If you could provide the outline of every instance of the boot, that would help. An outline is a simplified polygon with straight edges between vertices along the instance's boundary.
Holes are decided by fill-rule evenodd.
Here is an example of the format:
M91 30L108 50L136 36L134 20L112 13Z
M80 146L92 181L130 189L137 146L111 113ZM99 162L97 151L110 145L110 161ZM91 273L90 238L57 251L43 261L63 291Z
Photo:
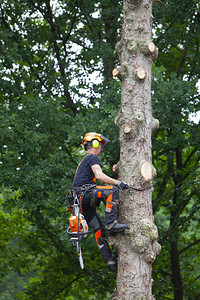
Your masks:
M119 223L115 220L112 224L108 225L105 226L107 232L110 233L115 232L119 232L123 231L128 228L127 224L121 224Z
M113 253L112 256L107 262L107 265L110 271L115 271L117 268L117 259L114 255Z

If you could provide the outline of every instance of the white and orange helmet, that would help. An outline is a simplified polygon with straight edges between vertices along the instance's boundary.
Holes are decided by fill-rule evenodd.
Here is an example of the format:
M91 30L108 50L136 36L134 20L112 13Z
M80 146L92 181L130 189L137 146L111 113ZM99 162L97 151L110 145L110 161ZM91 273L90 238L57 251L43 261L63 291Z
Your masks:
M83 139L82 144L84 147L88 144L91 143L92 145L92 142L96 140L97 141L103 145L101 146L104 146L110 142L107 138L100 134L95 132L88 132L90 133L86 133ZM97 145L98 145L98 143L94 144ZM94 147L96 148L99 146Z

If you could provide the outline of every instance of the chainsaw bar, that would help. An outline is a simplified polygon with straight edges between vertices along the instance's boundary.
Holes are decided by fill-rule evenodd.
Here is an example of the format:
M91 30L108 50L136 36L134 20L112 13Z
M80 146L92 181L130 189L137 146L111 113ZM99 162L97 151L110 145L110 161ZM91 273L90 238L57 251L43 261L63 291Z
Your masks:
M82 255L81 246L81 241L82 237L86 237L89 233L92 233L92 231L83 232L79 233L73 233L70 231L70 227L68 227L67 232L71 237L69 241L72 242L77 249L78 256L81 269L84 269L84 264Z
M81 248L81 237L78 237L77 244L76 242L77 248L78 256L81 268L82 269L84 269L84 265L83 260Z
M82 245L78 245L79 242L77 242L77 247L78 255L81 268L82 269L84 269L84 264L82 255L81 246Z
M81 238L83 237L79 236L77 235L79 234L74 235L70 232L70 228L68 228L67 233L71 235L71 239L69 241L73 243L75 247L75 245L76 245L78 256L81 268L82 269L84 269L84 264L82 255L81 246Z

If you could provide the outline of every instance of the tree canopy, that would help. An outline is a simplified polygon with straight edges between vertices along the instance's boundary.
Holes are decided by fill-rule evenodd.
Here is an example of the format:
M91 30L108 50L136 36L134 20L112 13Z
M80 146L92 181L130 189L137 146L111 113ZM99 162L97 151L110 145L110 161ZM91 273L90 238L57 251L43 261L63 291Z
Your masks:
M115 288L115 275L108 271L99 254L92 236L83 241L83 254L86 267L81 271L73 246L69 244L66 232L69 215L65 213L65 196L72 182L75 170L83 151L80 145L82 135L88 131L100 132L110 139L111 143L102 155L105 171L113 176L111 166L119 160L119 149L118 130L114 124L114 120L120 105L120 83L112 78L112 70L119 62L113 54L116 44L120 39L122 16L122 1L112 0L89 1L83 0L69 1L31 0L4 0L0 9L1 24L0 29L0 141L1 145L0 164L0 192L1 271L0 275L2 300L16 297L23 299L108 299ZM200 70L200 48L199 5L197 0L154 2L154 42L159 49L159 55L153 69L152 92L153 114L160 122L160 128L153 133L153 163L157 170L157 175L154 181L153 203L156 223L159 231L159 241L163 248L153 265L154 291L156 299L199 299L199 256L200 248L199 219L200 197L199 192L200 170L199 157L200 130L199 125L191 116L199 111L200 104L197 86Z

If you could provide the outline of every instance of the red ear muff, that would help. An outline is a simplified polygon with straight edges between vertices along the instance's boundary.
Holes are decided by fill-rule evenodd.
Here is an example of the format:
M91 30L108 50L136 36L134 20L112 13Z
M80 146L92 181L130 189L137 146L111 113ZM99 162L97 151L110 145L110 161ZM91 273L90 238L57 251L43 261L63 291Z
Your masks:
M99 141L98 140L94 140L92 141L92 145L94 148L98 148L99 146Z

